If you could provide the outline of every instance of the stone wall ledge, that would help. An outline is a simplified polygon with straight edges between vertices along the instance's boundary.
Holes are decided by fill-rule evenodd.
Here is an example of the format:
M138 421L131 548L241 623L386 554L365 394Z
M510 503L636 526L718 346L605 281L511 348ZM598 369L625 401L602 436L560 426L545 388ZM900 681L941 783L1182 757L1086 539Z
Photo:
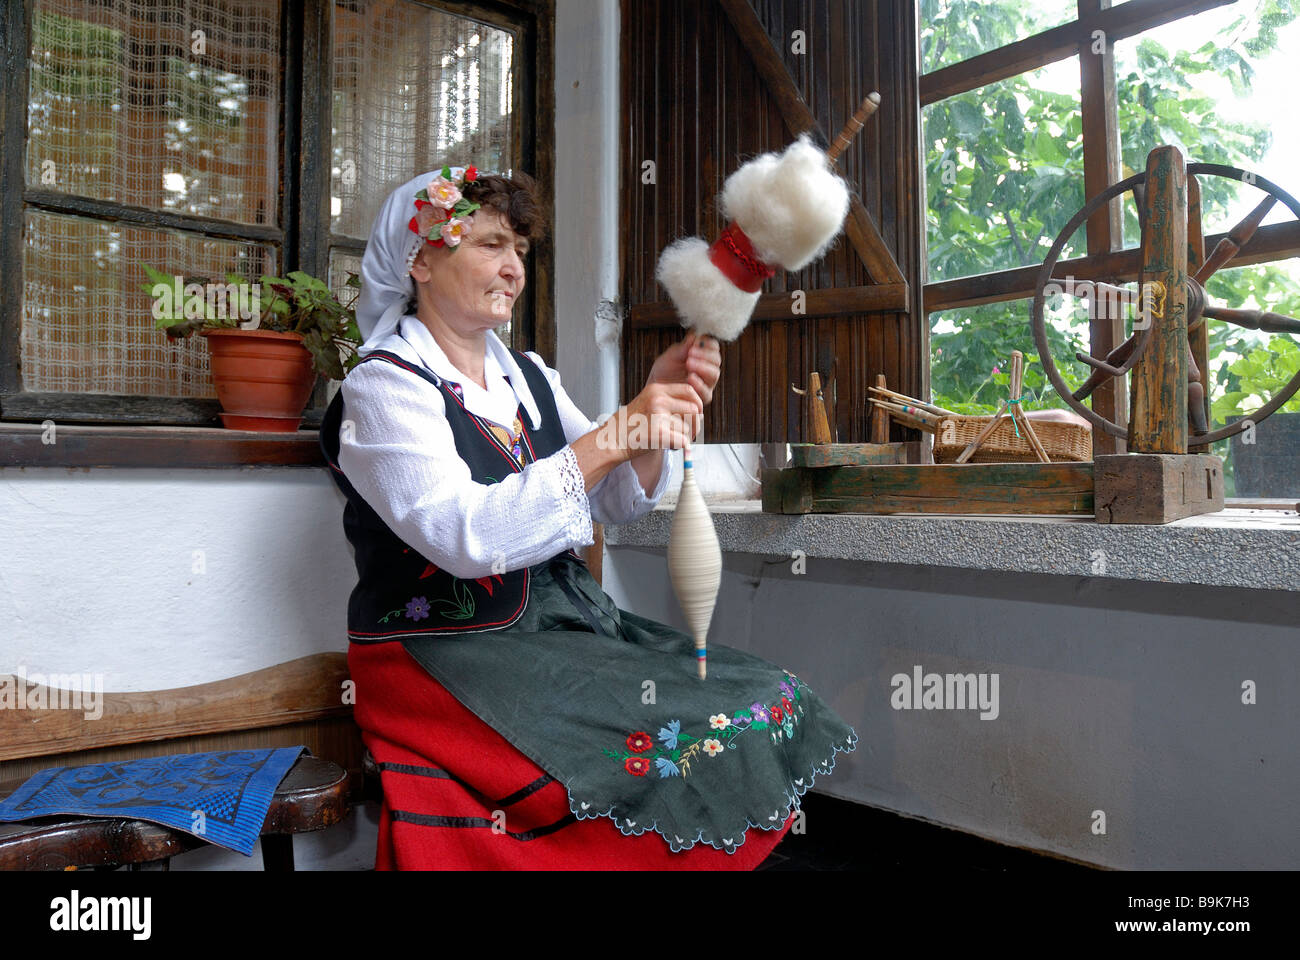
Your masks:
M709 505L723 552L793 557L798 550L810 557L995 571L1290 591L1300 593L1300 515L1295 510L1230 508L1216 514L1184 519L1162 526L1098 524L1090 518L1053 517L824 514L784 515L762 513L760 501L711 499ZM605 527L605 543L611 547L667 547L674 505L665 501L648 515L630 524Z

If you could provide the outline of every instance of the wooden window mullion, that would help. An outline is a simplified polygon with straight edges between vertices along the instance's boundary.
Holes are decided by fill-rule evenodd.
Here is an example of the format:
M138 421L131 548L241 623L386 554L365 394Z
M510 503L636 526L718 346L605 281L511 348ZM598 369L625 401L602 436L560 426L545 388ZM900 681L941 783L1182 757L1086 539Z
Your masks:
M295 198L298 208L299 237L296 250L297 268L323 279L328 273L331 219L330 202L330 164L333 82L333 52L330 26L333 12L333 0L307 0L302 14L301 97L301 129L299 166L301 177Z
M0 0L6 44L0 50L3 92L0 98L0 394L16 393L22 388L19 368L23 286L23 191L25 184L25 167L28 91L28 52L30 48L30 17L25 0Z
M285 249L286 263L293 262L295 268L328 282L330 250L331 209L331 151L333 72L332 24L334 0L306 0L300 22L300 54L293 65L295 82L300 92L299 126L295 131L297 184L290 196L288 211L298 229L296 245ZM329 400L327 379L318 376L304 415L318 419ZM285 3L286 11L294 5Z
M1113 39L1104 35L1090 38L1080 49L1082 129L1084 160L1085 198L1096 196L1120 179L1121 165ZM1120 198L1116 198L1087 221L1087 250L1090 257L1119 251L1123 244L1123 212ZM1125 333L1122 315L1104 317L1105 307L1091 297L1088 301L1091 352L1094 356L1105 357L1124 340ZM1111 378L1094 391L1093 410L1115 423L1127 422L1127 384L1124 378ZM1125 443L1103 431L1093 431L1093 456L1124 452ZM1111 7L1112 0L1077 0L1080 21L1091 19Z
M1131 0L1116 7L1107 6L1071 22L923 75L920 79L920 101L923 106L1046 66L1072 56L1091 41L1095 31L1101 30L1110 44L1186 17L1232 3L1237 0Z
M287 273L299 267L299 193L303 98L303 37L305 17L300 15L294 4L286 2L281 7L281 49L282 53L280 135L279 140L279 225L283 232L283 240L279 252L279 268Z

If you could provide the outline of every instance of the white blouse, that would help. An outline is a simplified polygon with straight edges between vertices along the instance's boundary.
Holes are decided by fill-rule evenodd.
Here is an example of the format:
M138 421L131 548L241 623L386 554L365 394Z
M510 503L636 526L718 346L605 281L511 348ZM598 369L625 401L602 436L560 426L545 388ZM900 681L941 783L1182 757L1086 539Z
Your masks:
M590 492L570 445L493 484L477 484L456 449L440 389L390 363L379 361L358 365L341 384L343 406L338 465L353 487L398 537L455 577L469 579L531 566L569 549L594 543L593 522L623 524L651 512L669 485L677 458L662 450L659 482L648 498L632 465L626 461L607 474ZM399 323L399 332L378 345L448 382L460 384L466 409L510 430L521 402L528 408L526 383L518 395L502 370L514 364L503 343L491 332L487 333L484 367L486 391L454 367L423 323L410 314ZM525 353L548 378L568 444L597 428L566 395L558 374L534 352ZM531 427L527 408L520 417Z

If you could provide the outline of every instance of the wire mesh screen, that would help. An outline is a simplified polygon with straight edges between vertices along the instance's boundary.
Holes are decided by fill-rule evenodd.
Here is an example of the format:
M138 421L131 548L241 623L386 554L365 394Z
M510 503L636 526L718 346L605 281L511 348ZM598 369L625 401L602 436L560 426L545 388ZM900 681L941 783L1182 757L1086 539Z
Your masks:
M350 274L360 275L361 267L361 255L337 249L330 249L327 284L342 305L355 307L359 292L359 287L348 287L347 283Z
M25 390L193 398L215 398L205 341L198 336L172 342L155 324L153 306L165 303L151 294L143 262L167 272L172 264L184 264L183 277L204 276L220 282L229 271L254 281L263 273L274 273L275 253L269 246L28 210L25 218L23 323L19 341ZM182 286L180 303L186 302Z
M232 3L227 0L115 0L109 5L78 0L38 0L33 10L28 113L27 183L32 186L105 200L253 224L271 224L277 220L280 24L278 1Z
M346 306L352 302L358 291L354 288L348 288L346 284L350 273L360 275L361 256L336 249L330 251L327 283L340 302Z
M37 0L32 5L26 180L31 188L244 224L272 225L277 221L280 90L280 7L277 0L113 0ZM219 282L231 271L249 279L276 271L277 253L267 245L30 210L24 217L24 296L20 345L23 389L31 391L193 398L214 397L205 344L201 338L172 342L156 326L143 263L183 277L203 276Z
M515 40L509 31L403 0L339 0L333 14L333 116L331 195L332 232L365 240L383 200L393 188L423 172L446 165L475 166L487 172L511 170L515 144L512 124Z

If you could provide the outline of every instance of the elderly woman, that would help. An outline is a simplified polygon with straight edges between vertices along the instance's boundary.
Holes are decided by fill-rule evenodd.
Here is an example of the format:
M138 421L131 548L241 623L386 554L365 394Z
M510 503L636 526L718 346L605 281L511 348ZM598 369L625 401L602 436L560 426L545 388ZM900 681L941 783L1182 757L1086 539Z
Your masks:
M480 175L472 167L425 174L392 192L376 220L364 256L357 318L365 339L362 361L350 372L328 411L320 436L332 475L347 498L343 521L360 577L348 604L349 663L363 740L379 765L384 793L376 868L584 868L753 869L780 841L815 774L830 772L836 752L852 750L856 737L796 676L748 654L715 645L710 651L709 679L698 680L690 636L617 607L589 573L575 549L593 542L593 521L621 524L651 511L675 474L671 454L695 438L721 369L718 342L689 336L657 358L645 388L601 428L581 413L540 355L509 350L495 335L525 286L524 256L542 226L529 179Z

